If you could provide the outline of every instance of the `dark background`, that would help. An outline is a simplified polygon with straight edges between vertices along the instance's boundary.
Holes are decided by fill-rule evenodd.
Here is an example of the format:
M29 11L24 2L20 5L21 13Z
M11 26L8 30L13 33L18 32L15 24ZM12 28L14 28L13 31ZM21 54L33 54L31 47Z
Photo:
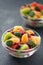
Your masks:
M16 25L20 25L25 26L25 21L21 18L20 13L19 9L20 11L20 6L26 4L33 2L34 0L0 0L0 65L25 65L23 64L28 65L39 65L37 64L42 65L43 65L43 27L39 28L33 28L37 31L38 31L42 38L41 44L39 50L32 56L28 58L22 59L20 59L10 56L5 50L2 46L1 43L1 37L4 31ZM43 4L43 0L36 0L38 2Z

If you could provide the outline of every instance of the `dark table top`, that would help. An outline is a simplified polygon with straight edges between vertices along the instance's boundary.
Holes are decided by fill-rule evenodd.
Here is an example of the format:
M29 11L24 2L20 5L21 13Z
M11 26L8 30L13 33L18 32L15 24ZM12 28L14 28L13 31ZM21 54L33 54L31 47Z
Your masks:
M35 0L1 0L0 1L0 40L1 38L1 37L4 31L16 25L20 25L25 26L25 22L24 24L25 21L21 18L20 13L20 11L19 10L21 5L30 3ZM39 28L33 28L37 31L38 31L42 38L41 44L39 50L32 56L28 58L22 59L18 59L9 55L2 46L1 43L1 39L0 42L0 65L15 65L13 64L18 65L25 65L23 64L28 65L39 65L37 64L42 65L43 65L43 27ZM40 0L36 0L38 2L43 4L43 0L38 1ZM32 28L32 27L31 26L31 28Z

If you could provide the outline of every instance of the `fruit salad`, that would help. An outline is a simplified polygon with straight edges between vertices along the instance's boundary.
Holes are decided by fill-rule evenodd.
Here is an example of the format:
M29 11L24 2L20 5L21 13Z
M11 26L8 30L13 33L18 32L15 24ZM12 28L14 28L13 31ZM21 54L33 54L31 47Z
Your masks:
M23 16L27 19L33 19L31 20L36 19L43 19L43 5L36 2L32 2L31 4L22 6L21 7L20 11Z
M13 29L8 31L4 34L4 39L3 37L4 44L7 44L5 45L13 49L18 50L28 50L33 48L37 46L38 44L39 46L40 40L40 36L35 33L36 32L31 29L28 29L24 28L21 26L14 26L14 28Z

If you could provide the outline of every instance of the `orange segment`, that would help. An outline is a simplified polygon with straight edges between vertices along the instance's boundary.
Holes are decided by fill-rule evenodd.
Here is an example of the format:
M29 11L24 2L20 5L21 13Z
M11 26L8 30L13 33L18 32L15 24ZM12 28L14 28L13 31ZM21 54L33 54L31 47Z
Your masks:
M20 39L18 38L11 37L13 38L9 39L16 43L20 43Z
M24 34L21 39L21 43L25 43L24 44L28 42L28 35L26 34Z
M27 30L26 32L29 34L34 34L33 30Z

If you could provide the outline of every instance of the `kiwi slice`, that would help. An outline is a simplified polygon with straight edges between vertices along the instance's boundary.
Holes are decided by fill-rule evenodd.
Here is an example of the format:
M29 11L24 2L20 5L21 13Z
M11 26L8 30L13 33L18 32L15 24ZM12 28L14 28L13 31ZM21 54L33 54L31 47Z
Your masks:
M33 49L36 45L33 41L29 40L28 43L28 45L31 45Z
M18 37L21 37L21 33L19 32L14 32L14 35Z
M29 14L30 17L34 17L35 14L32 10Z
M11 47L13 45L13 41L9 40L7 40L6 43L7 46Z

